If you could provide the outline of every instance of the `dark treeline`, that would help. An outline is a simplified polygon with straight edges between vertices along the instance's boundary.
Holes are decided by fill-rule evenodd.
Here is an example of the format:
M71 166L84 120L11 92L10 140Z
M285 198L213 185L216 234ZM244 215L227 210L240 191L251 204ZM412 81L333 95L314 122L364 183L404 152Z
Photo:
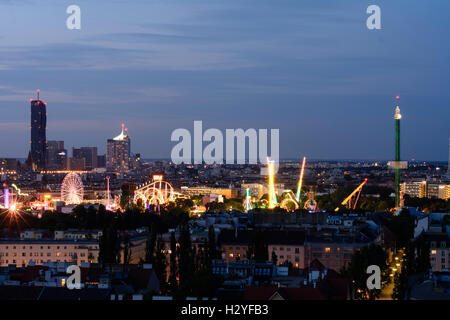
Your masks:
M433 198L416 198L410 197L406 194L404 197L405 202L405 206L419 208L423 209L424 212L448 212L450 209L450 199L448 200L439 199Z
M375 265L379 267L381 272L382 282L386 282L389 281L388 268L388 254L380 245L372 244L370 246L366 246L357 251L355 251L349 264L341 269L340 273L347 278L352 280L353 294L355 299L367 300L365 299L374 300L381 294L381 290L375 289L368 289L367 284L367 268L372 265Z
M410 280L413 276L426 275L429 271L431 267L430 260L430 242L422 235L407 243L403 250L404 250L403 264L402 264L400 272L396 273L394 280L394 285L393 298L395 299L402 300L407 299L411 288Z
M212 225L209 229L207 242L193 244L191 238L189 224L185 220L179 227L178 239L173 231L171 232L169 245L167 246L156 226L152 225L146 242L145 257L140 263L151 263L160 282L160 290L159 294L166 294L174 296L175 299L184 299L188 296L213 298L216 294L216 291L223 281L223 277L212 274L212 261L220 257L220 253L216 241L216 237Z
M403 209L398 216L386 217L382 218L382 222L388 229L394 233L395 237L395 243L394 252L402 252L403 254L401 269L395 274L394 281L394 288L392 297L395 299L401 300L405 299L410 288L409 283L409 279L413 276L424 274L431 268L430 261L430 244L423 234L414 239L415 218L410 213L408 209Z
M189 216L188 212L184 209L179 207L174 207L166 209L162 208L160 213L156 213L148 211L143 212L137 208L132 208L128 209L123 212L119 211L115 212L107 211L103 205L99 206L98 210L91 206L86 209L83 205L78 205L71 214L47 211L39 218L28 213L22 213L19 218L12 221L5 216L0 221L0 229L5 229L21 231L27 229L43 229L51 231L57 230L76 229L92 230L93 229L101 229L114 223L115 228L119 230L130 230L145 226L149 227L154 224L158 226L158 230L165 232L170 228L174 228L183 222L188 220Z

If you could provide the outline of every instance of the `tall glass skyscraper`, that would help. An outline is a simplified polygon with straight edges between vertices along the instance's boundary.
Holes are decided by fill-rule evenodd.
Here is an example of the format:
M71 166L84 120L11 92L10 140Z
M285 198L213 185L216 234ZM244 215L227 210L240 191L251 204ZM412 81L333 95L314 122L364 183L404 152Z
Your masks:
M121 134L112 139L107 139L107 147L106 162L107 170L111 171L122 172L128 172L130 169L130 139L122 123L122 129Z
M35 171L45 170L46 166L47 152L46 129L46 124L47 120L46 115L46 103L40 100L39 99L39 90L37 91L38 95L37 100L31 100L31 144L30 153L32 170Z
M448 164L447 177L450 181L450 137L449 139L449 153Z

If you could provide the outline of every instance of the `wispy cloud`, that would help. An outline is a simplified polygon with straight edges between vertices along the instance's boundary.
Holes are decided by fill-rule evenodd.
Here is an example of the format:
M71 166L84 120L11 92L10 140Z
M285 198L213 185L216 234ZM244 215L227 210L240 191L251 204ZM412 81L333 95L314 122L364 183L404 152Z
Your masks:
M182 95L181 91L178 91L166 88L154 87L147 87L143 88L136 88L122 89L119 95L114 95L110 93L102 95L97 92L81 93L81 94L74 91L56 91L47 89L43 92L44 100L53 103L51 104L60 103L83 104L116 104L121 105L131 103L157 102L159 103L170 102L172 98L180 97ZM24 102L31 98L36 98L31 96L36 90L31 88L22 90L17 90L7 86L0 86L0 101L7 102Z

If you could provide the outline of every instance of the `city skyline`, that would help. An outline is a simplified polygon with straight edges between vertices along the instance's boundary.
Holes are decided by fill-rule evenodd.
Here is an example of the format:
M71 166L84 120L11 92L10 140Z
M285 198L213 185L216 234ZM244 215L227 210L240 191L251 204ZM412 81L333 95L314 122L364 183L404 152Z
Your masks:
M382 10L382 30L369 31L365 26L367 4L354 1L344 4L307 1L276 8L271 1L240 3L233 1L221 4L195 0L189 4L133 1L95 2L79 1L83 16L82 30L65 29L67 3L48 2L42 5L35 1L4 3L0 6L12 13L0 22L2 32L0 86L0 157L26 158L29 150L29 98L34 98L36 88L41 89L41 99L47 102L47 140L64 140L67 147L96 146L100 154L106 154L106 140L116 135L121 123L125 122L133 140L132 152L141 154L142 158L169 159L171 148L170 133L177 128L192 128L193 120L202 120L206 128L280 128L280 159L331 159L392 160L394 156L392 113L395 107L395 96L399 94L402 113L402 160L447 161L450 111L450 97L446 90L450 81L448 74L450 45L439 40L449 33L449 23L444 16L449 4L443 1L435 1L439 6L428 6L423 3L377 1ZM38 7L45 21L38 26L32 26L32 14ZM23 23L13 23L12 18Z

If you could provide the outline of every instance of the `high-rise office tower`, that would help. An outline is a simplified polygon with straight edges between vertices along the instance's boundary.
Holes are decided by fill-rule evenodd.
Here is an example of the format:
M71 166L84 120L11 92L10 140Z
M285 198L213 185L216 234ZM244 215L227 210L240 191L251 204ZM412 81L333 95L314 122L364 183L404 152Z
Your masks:
M55 169L65 169L66 165L66 159L67 151L64 147L64 141L48 141L47 144L47 168L50 169L50 168Z
M124 124L122 124L122 129L121 134L112 139L108 139L107 143L106 166L108 171L126 172L130 170L130 139L126 132L127 131L124 127Z
M30 99L31 105L31 145L30 152L31 166L33 171L45 170L46 165L47 153L46 128L46 124L47 120L46 115L46 103L39 99L39 95L40 91L37 89L37 100Z
M72 157L75 159L84 159L85 161L85 170L91 170L95 168L97 168L97 147L82 147L78 149L76 148L72 148Z
M450 181L450 137L449 140L449 152L448 167L447 173L447 177Z

